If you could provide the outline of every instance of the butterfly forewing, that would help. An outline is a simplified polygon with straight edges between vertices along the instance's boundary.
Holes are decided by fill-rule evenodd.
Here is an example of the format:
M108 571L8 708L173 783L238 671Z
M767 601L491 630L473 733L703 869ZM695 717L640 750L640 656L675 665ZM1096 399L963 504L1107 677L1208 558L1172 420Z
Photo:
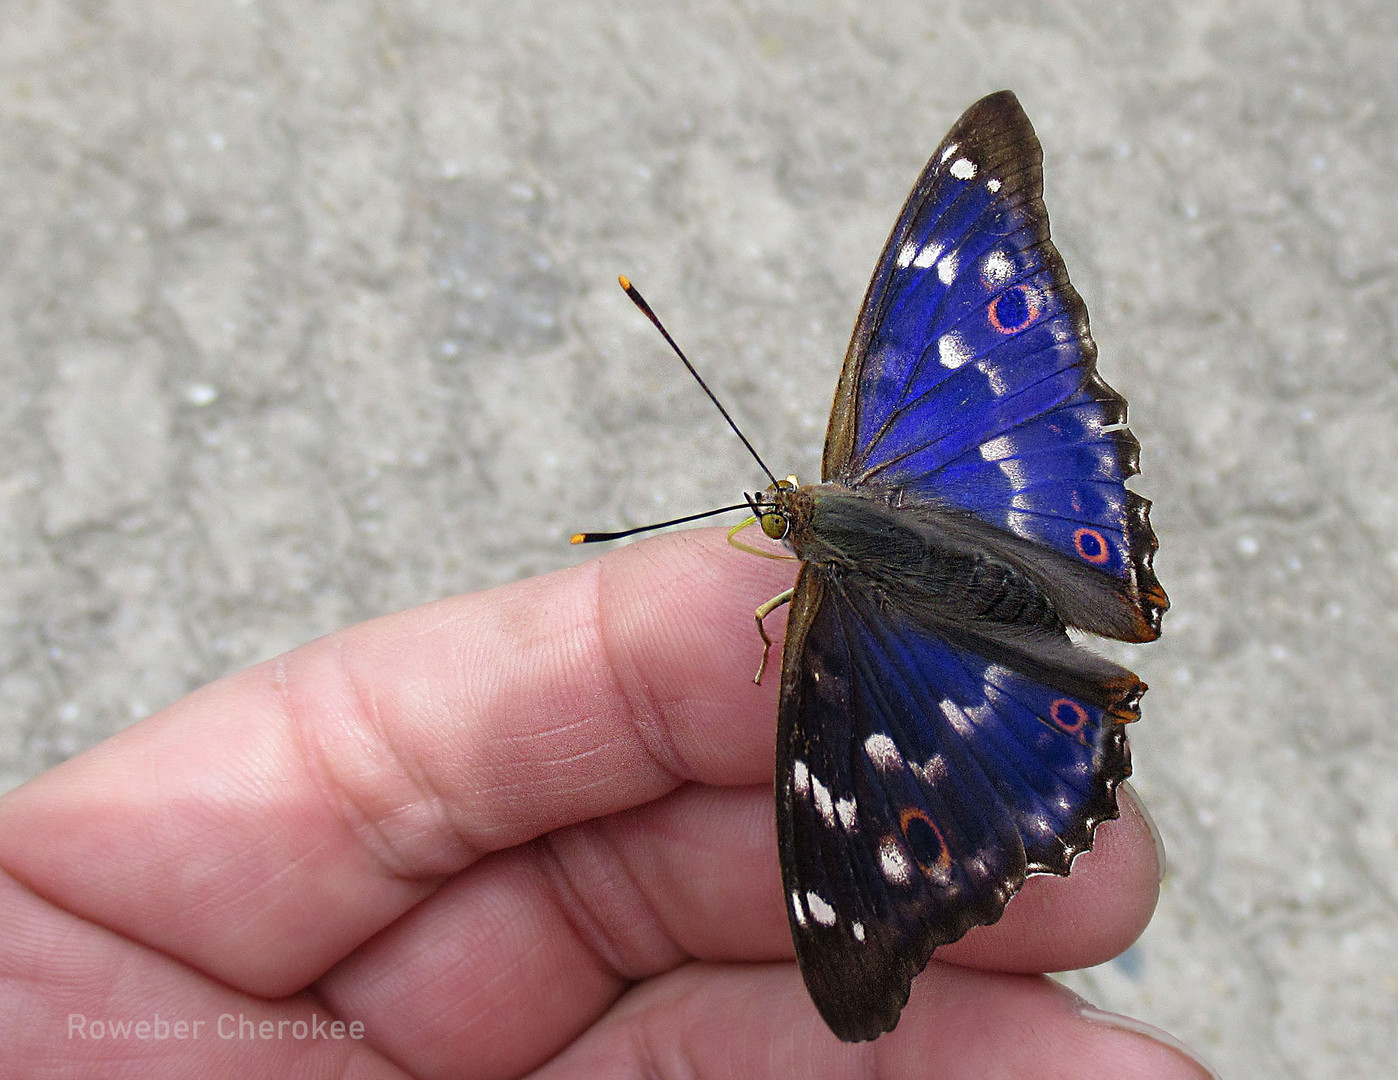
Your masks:
M1160 617L1168 604L1150 565L1156 542L1147 519L1148 502L1124 486L1137 469L1138 443L1124 426L1126 403L1097 374L1086 310L1052 244L1042 197L1041 148L1015 95L1001 91L973 105L953 128L921 174L884 250L862 309L844 366L826 444L823 476L854 488L875 483L964 508L1000 529L1059 552L1114 583L1129 614L1088 629L1137 641L1158 637Z

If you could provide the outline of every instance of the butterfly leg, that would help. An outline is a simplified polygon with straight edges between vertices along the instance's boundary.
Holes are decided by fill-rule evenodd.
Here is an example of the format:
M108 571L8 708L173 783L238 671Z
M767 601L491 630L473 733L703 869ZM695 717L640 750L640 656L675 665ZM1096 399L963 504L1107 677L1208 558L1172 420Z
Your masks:
M765 630L764 619L779 607L790 602L793 597L794 589L787 589L755 609L755 617L758 630L764 646L759 667L753 682L760 685L761 679L765 669L770 649L773 643Z

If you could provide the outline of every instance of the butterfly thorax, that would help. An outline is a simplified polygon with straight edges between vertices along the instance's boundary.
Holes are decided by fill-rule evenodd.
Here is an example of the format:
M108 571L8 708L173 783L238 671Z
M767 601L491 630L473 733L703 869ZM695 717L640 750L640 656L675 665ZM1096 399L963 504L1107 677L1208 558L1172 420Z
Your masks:
M770 496L789 526L784 541L794 554L844 587L871 591L883 606L907 610L918 622L923 617L978 620L1030 631L1062 632L1064 624L1045 591L1025 569L984 542L988 527L951 508L920 499L911 503L896 489L852 490L836 483L775 490Z

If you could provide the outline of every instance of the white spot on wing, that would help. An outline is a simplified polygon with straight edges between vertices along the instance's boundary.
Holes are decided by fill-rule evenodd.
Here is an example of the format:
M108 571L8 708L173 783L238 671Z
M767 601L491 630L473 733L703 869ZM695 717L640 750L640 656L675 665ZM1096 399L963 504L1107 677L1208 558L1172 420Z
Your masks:
M1014 458L1007 458L998 462L997 466L1017 491L1027 486L1028 476L1024 463Z
M992 178L986 181L986 188L993 194L998 192L1002 186L1000 180L996 178Z
M812 776L810 782L814 804L827 826L834 826L835 818L833 805L829 790L816 778Z
M1016 452L1012 441L1008 436L999 436L987 440L980 446L979 453L983 460L988 461L1010 457Z
M939 281L944 285L950 285L957 275L958 262L957 253L953 251L938 260L936 270Z
M959 150L959 144L955 143L950 143L943 151L939 160L944 163L949 158Z
M971 723L978 727L987 727L996 723L996 714L992 705L987 702L977 705L965 707L963 711Z
M1013 511L1006 514L1005 526L1013 533L1023 538L1032 540L1036 538L1035 528L1037 523L1034 518L1021 512ZM1002 463L1001 467L1003 472L1006 463Z
M855 921L851 926L851 930L855 939L861 943L865 942L866 936L866 931L861 921Z
M918 253L912 264L919 268L926 268L931 266L936 262L942 251L944 246L939 240L929 240Z
M953 162L949 168L949 172L954 178L965 181L974 178L977 172L977 165L969 159L962 157Z
M933 754L922 766L920 773L924 781L929 785L934 786L944 780L949 772L945 757L940 754Z
M836 801L835 809L842 826L847 830L855 829L856 822L856 804L853 797L845 797Z
M1004 396L1011 388L1003 373L993 366L984 370L987 383L992 393L996 396Z
M881 842L879 848L879 858L881 871L888 880L898 884L907 884L911 878L911 867L908 860L899 846L891 837L885 837Z
M1014 264L1005 252L998 250L993 250L982 260L981 267L982 277L988 285L999 285L1008 281L1015 271Z
M792 770L792 780L793 790L798 794L804 796L809 792L809 771L804 762L798 759L794 762Z
M917 247L912 241L906 241L900 248L895 263L896 267L900 269L906 268L912 263L917 252Z
M800 927L805 928L807 925L807 918L798 892L793 891L790 895L791 904L795 920Z
M1013 677L1013 672L1002 664L990 663L985 669L983 678L985 682L998 685Z
M807 891L805 899L812 919L823 926L830 927L836 923L836 913L834 908L818 894L812 891Z
M953 370L959 367L972 357L970 351L966 346L960 335L954 332L949 332L939 337L937 346L939 362L944 366Z
M969 719L958 705L949 699L942 699L939 703L940 710L953 730L963 737L968 737L974 733L974 729Z
M865 753L873 764L881 770L888 771L900 768L903 763L903 758L892 739L882 733L875 733L867 737L864 744Z

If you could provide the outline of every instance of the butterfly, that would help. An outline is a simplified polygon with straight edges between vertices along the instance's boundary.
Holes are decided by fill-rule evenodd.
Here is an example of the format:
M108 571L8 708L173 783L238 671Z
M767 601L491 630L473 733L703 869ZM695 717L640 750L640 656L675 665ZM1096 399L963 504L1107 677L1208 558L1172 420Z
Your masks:
M1149 502L1124 486L1137 471L1139 445L1125 425L1127 403L1097 375L1087 313L1052 242L1042 197L1041 146L1014 93L1002 90L975 103L960 117L924 168L898 218L868 286L836 390L818 486L781 481L751 500L764 532L801 559L783 644L776 772L777 823L785 901L800 970L816 1007L839 1039L863 1041L891 1030L934 949L997 919L1030 873L1066 874L1100 822L1117 816L1116 788L1131 772L1124 724L1138 719L1143 681L1069 640L1069 627L1129 642L1154 640L1169 602L1150 566L1157 542L1148 519Z
M1014 93L1002 90L973 104L954 125L918 177L875 267L839 378L817 486L779 480L741 504L622 532L577 534L574 543L611 539L748 505L765 534L801 561L795 587L756 609L765 665L770 642L762 620L783 602L791 603L783 646L775 776L777 829L784 896L799 968L819 1014L842 1041L862 1041L892 1030L933 950L998 919L1030 873L1066 874L1101 822L1117 816L1116 788L1131 772L1125 724L1137 720L1145 684L1133 674L1072 642L1069 627L1128 642L1155 640L1169 602L1151 567L1157 542L1148 519L1149 502L1124 485L1138 470L1139 444L1126 426L1127 404L1097 373L1087 313L1052 242L1042 196L1041 146ZM669 343L753 454L757 453L626 278L620 283Z

